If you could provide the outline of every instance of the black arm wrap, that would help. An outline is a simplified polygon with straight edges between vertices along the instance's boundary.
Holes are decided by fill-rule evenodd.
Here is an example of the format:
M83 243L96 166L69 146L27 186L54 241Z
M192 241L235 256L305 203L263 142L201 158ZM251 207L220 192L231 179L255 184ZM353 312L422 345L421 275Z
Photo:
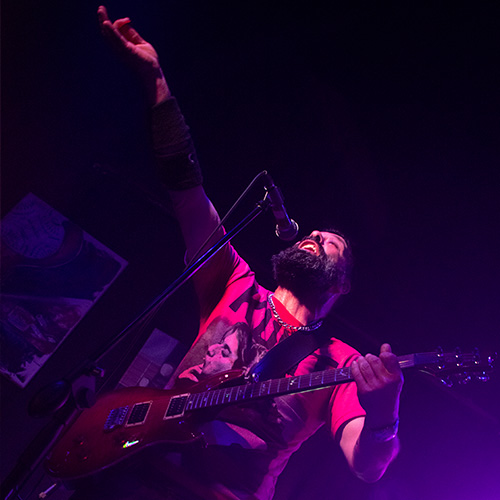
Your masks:
M202 184L203 179L193 143L189 132L189 128L186 124L174 96L152 108L152 135L154 152L160 179L168 190L185 190Z

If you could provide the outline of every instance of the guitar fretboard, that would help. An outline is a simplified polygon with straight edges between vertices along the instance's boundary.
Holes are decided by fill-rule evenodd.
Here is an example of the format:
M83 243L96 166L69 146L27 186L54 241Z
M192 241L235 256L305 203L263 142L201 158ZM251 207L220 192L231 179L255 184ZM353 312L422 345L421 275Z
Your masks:
M250 383L243 385L212 390L199 393L191 394L186 406L186 410L193 410L246 401L264 397L277 396L299 392L305 392L333 385L349 382L353 380L350 367L347 368L327 370L304 375L268 380L263 382L255 383Z
M248 383L243 385L214 389L203 392L188 394L185 410L194 410L242 402L267 397L311 391L325 387L346 383L353 381L350 366L345 368L331 369L298 376L280 378L254 383ZM465 361L469 366L478 363L474 355L444 354L431 352L427 353L410 354L398 357L398 361L402 369L433 364L450 363L460 367Z

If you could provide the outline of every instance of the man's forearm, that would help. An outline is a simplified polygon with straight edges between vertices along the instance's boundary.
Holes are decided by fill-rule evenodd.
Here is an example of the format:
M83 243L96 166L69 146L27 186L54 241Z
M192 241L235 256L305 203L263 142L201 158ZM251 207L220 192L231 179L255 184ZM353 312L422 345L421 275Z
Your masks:
M356 475L363 480L367 482L374 482L380 479L390 464L398 454L400 445L397 435L391 435L390 429L371 430L365 424L354 447L351 467ZM383 437L383 433L390 433Z
M374 482L380 478L399 451L399 441L397 437L399 406L399 399L404 380L398 358L393 354L389 344L382 344L379 357L369 354L360 356L352 363L351 368L353 376L356 382L358 399L366 414L365 418L348 423L345 428L346 436L343 447L351 467L358 476L368 482Z
M157 72L153 75L147 78L143 78L143 84L146 91L148 102L151 106L155 106L163 102L168 99L171 95L168 85L163 75L161 68L158 68Z

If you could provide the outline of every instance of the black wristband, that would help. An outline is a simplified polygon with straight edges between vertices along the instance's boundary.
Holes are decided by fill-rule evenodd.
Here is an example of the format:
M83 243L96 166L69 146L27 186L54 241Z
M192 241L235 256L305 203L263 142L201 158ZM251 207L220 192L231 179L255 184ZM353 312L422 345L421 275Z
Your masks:
M397 436L399 424L399 419L396 419L394 423L388 426L382 428L372 429L368 429L371 438L376 442L380 443L389 441L393 439Z
M174 97L170 98L154 107L151 114L153 147L157 166L160 179L167 189L174 190L185 190L202 184L202 175L188 127Z

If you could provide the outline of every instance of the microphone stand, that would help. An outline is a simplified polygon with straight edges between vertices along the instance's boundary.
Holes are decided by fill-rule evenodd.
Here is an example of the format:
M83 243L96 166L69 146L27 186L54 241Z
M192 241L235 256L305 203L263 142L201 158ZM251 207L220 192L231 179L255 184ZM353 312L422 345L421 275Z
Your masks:
M93 356L94 361L86 361L66 379L58 381L42 389L31 401L27 412L32 416L46 416L52 414L54 418L37 435L24 451L13 469L2 484L1 499L10 500L18 496L22 487L27 483L35 469L39 466L65 428L76 419L79 411L92 406L95 401L95 392L96 378L104 376L104 371L96 365L114 346L121 339L150 312L170 297L212 257L259 215L269 207L269 200L266 195L232 230L227 233L198 259L190 265L163 291L127 326L117 334Z

